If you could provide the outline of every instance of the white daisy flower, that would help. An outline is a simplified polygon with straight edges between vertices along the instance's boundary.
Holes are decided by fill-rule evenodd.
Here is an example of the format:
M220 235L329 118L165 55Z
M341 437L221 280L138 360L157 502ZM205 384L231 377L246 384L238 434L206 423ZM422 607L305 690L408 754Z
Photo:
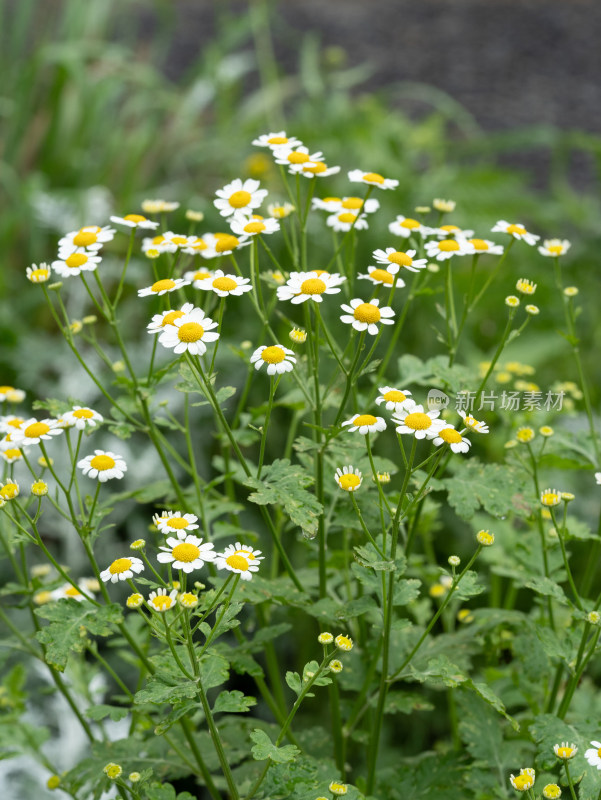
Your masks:
M164 329L159 338L159 343L165 347L173 349L177 355L187 351L194 355L203 355L206 351L206 343L216 341L220 335L211 329L218 327L218 323L207 317L201 309L193 308L190 312L176 319Z
M470 414L462 410L458 410L457 412L461 417L465 426L470 429L478 433L485 434L489 433L489 428L487 424L483 422L479 421Z
M160 588L156 591L149 592L147 603L150 609L159 613L163 613L177 605L178 589L172 589L168 595L166 588Z
M361 486L363 478L362 477L362 473L351 465L342 467L342 469L338 468L337 469L334 477L340 488L348 492L354 492Z
M548 240L544 240L543 245L538 247L538 251L543 255L547 257L558 257L565 254L571 246L570 240L550 239Z
M386 429L386 423L383 418L374 416L370 414L355 414L352 418L343 422L341 427L349 426L349 432L357 431L362 435L382 431Z
M67 277L76 276L85 271L94 271L102 260L100 256L95 255L80 248L68 255L64 254L59 254L59 259L52 262L52 267L56 273L62 277Z
M154 334L163 332L166 326L173 325L176 319L179 319L192 311L194 307L192 303L186 303L178 310L167 310L159 314L153 315L151 322L147 326L147 333ZM193 274L191 273L186 273L186 275Z
M53 419L49 419L38 420L34 418L30 418L20 423L18 428L10 428L11 442L20 447L37 444L42 440L49 441L55 436L61 434L63 430L59 425L58 421Z
M14 388L16 387L3 385L4 386L0 386L0 401L4 402L5 401L11 403L21 403L25 399L26 395L25 390Z
M19 416L11 415L0 416L0 432L9 433L13 432L17 429L20 428L23 423L26 422L25 418ZM4 387L7 388L13 388L11 387Z
M171 231L168 231L162 234L162 236L164 243L173 248L173 251L179 250L183 250L186 248L191 248L196 244L198 237L195 235L188 235L178 234Z
M116 224L122 225L126 227L132 228L155 229L159 226L159 222L153 222L142 215L134 214L128 214L122 218L117 216L111 216L110 221Z
M182 248L182 252L189 255L202 255L203 251L208 250L209 246L203 237L193 236L192 235L190 244Z
M277 294L278 300L289 300L294 304L298 304L310 299L316 302L323 302L323 294L330 294L339 293L341 289L336 286L337 281L332 275L321 272L312 271L310 272L304 272L292 273L285 285L277 288Z
M249 279L232 274L226 274L221 270L216 270L213 276L205 279L199 282L198 288L207 291L212 291L220 297L226 297L230 295L238 296L253 289Z
M168 201L161 199L146 199L141 203L142 210L146 213L154 214L163 213L168 213L177 210L180 206L180 202Z
M165 294L182 288L191 282L182 278L168 278L156 281L155 283L148 287L138 290L138 297L155 296L161 296Z
M467 453L471 445L470 441L462 436L459 432L455 430L454 426L448 424L443 428L441 429L437 437L433 441L433 445L438 446L445 444L449 444L451 450L455 453Z
M439 435L442 428L448 426L445 421L438 419L441 411L435 410L425 412L423 406L418 404L406 405L402 410L392 415L392 420L399 424L396 428L396 432L400 434L410 434L415 435L416 439L433 438Z
M260 550L254 550L252 547L236 542L235 545L228 545L222 554L218 554L214 562L217 569L225 569L240 575L242 580L251 580L253 573L259 571L260 561L264 560Z
M160 515L156 513L153 517L153 522L162 534L176 533L179 538L185 538L188 534L187 532L198 529L197 523L198 517L192 514L183 514L177 511L163 511Z
M143 237L141 249L144 254L146 254L150 251L156 251L159 253L171 252L170 253L176 252L178 246L168 241L162 233L153 237Z
M379 392L381 393L376 399L376 404L381 405L379 404L385 403L385 408L390 411L401 411L409 404L415 402L410 398L411 392L407 390L399 390L393 387L386 386L384 387L379 387Z
M599 770L601 770L601 742L600 742L594 740L590 742L593 747L585 751L584 756L589 765L595 767Z
M388 225L388 229L392 234L406 238L419 234L422 236L428 236L431 232L431 228L424 225L417 220L399 215Z
M312 210L321 210L333 213L340 211L342 208L342 198L334 197L327 197L325 198L312 198Z
M294 148L302 145L302 142L298 139L294 137L288 137L285 131L279 131L261 135L252 141L252 145L260 147L267 147L271 149L286 147L290 148Z
M278 344L270 346L262 346L255 350L250 359L250 363L255 365L255 367L258 371L264 364L267 364L267 375L281 374L292 371L296 362L293 351Z
M392 264L385 269L371 265L368 268L368 274L358 274L358 279L368 279L375 285L385 285L392 288L393 284L397 288L401 288L406 285L402 278L394 278L400 267L396 264Z
M430 241L426 242L425 247L429 259L435 258L439 261L443 261L451 258L454 256L461 256L473 254L474 250L471 244L466 240L445 239L437 241Z
M0 456L6 463L11 464L17 462L23 458L23 451L19 448L12 447L9 443L7 447L3 447L3 441L0 441Z
M319 162L323 161L323 155L320 151L310 154L308 148L304 146L300 146L293 148L285 146L286 147L277 147L272 150L276 163L285 166L289 167L289 173L294 174L302 171L303 165L309 162Z
M348 172L348 179L352 182L358 182L373 186L382 189L394 189L398 187L399 180L387 179L378 173L366 172L357 169Z
M78 602L82 602L87 598L74 586L69 583L66 583L51 592L51 600L56 601L64 599L74 600ZM87 589L86 588L87 593L93 597L94 593Z
M28 280L33 283L45 283L51 278L51 268L43 261L39 266L35 264L26 268L26 275Z
M96 478L102 483L114 478L118 479L122 479L127 469L126 463L121 456L109 451L95 450L93 455L89 455L82 459L77 463L77 467L81 469L83 474L91 478Z
M235 215L230 224L232 231L239 236L244 236L267 235L272 234L280 230L280 224L276 219L270 218L265 219L254 215L250 218L238 217Z
M358 331L367 331L368 334L375 335L378 333L378 323L390 325L394 324L393 319L395 313L391 307L386 307L379 308L379 299L373 299L367 302L357 298L351 300L349 305L342 304L341 307L347 314L340 317L341 321L347 324L351 324L354 329Z
M276 203L268 204L267 209L268 213L271 217L279 220L288 217L295 209L294 205L288 202L282 203Z
M60 239L58 244L59 252L68 256L72 253L82 249L89 252L94 252L99 251L106 242L111 241L114 237L116 230L107 226L101 228L98 226L88 226L75 231L68 233Z
M378 249L373 252L373 256L377 263L389 266L393 265L397 267L397 271L401 269L408 269L409 271L416 272L426 267L427 263L427 259L415 259L416 250L398 251L393 247L388 247L384 250Z
M356 213L369 214L375 213L380 207L380 202L374 198L369 198L365 200L361 197L354 196L342 197L340 210L348 210Z
M158 547L161 551L157 556L158 562L172 564L173 568L181 570L186 573L202 568L205 563L214 561L216 555L213 551L214 546L211 542L202 544L203 539L191 534L181 538L168 537L165 546Z
M518 776L510 775L510 782L513 788L518 791L523 792L529 791L533 786L535 782L535 770L531 768L521 768Z
M430 230L430 235L435 235L442 239L449 238L453 238L462 237L460 238L468 239L473 236L474 232L473 230L463 229L453 224L446 224Z
M203 240L207 246L199 252L201 256L208 259L228 255L238 249L251 243L251 238L236 237L231 233L209 233L203 235Z
M214 200L214 204L222 216L229 216L237 212L246 211L250 214L252 209L258 208L262 203L269 192L264 189L259 189L260 182L254 179L247 179L245 182L240 179L236 179L221 189L217 190L216 193L218 199Z
M525 241L528 245L535 245L540 238L540 236L529 233L521 223L510 223L504 220L499 220L491 230L493 232L502 232L512 236L516 239Z
M334 286L338 286L342 284L346 281L346 277L341 275L340 273L331 273L325 270L320 269L316 269L311 271L319 278L325 280L327 277L329 285ZM296 279L302 276L307 273L293 271L288 275L292 279Z
M307 178L323 178L328 177L339 172L341 168L338 166L329 167L324 161L309 161L303 164L299 173Z
M95 427L98 422L103 422L103 417L99 413L92 409L87 407L74 406L71 410L63 414L62 417L67 426L73 426L78 430L83 430L87 427Z
M124 581L133 578L135 572L137 574L144 571L144 563L140 558L129 556L128 557L120 558L112 562L108 568L100 573L100 577L103 582L110 582L115 583L119 581Z
M474 238L467 238L468 245L471 245L474 254L487 254L502 255L504 251L504 246L497 244L490 240Z
M597 485L601 485L601 472L595 472L595 476L594 474L595 480Z
M352 229L357 230L366 229L369 227L365 215L361 214L357 214L350 211L341 211L331 216L327 217L326 224L337 232L347 232Z
M184 273L184 278L192 283L192 286L199 290L201 281L205 280L214 276L214 272L208 269L200 268L202 269L188 271Z

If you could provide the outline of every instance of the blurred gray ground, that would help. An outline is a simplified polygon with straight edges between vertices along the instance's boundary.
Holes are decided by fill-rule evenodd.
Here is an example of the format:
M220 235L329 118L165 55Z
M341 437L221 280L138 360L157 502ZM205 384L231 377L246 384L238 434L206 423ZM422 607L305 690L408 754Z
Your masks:
M465 107L485 130L502 130L530 124L552 124L562 128L601 133L601 0L281 0L273 5L273 32L278 59L286 71L294 69L301 35L310 31L318 33L323 44L344 47L352 64L368 62L375 68L367 88L381 87L400 81L420 82L440 88ZM246 3L232 4L223 0L172 0L177 20L175 45L169 57L168 73L175 78L193 63L199 48L214 34L216 9L246 8ZM152 18L145 19L152 28Z

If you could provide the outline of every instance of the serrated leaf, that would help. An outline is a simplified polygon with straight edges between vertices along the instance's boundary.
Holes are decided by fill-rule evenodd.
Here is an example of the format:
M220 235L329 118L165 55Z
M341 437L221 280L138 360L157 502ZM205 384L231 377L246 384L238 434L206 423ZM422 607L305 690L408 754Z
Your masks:
M223 691L217 696L212 712L246 713L250 707L254 706L257 702L256 698L249 696L245 696L241 691Z
M448 501L460 517L465 520L471 519L477 510L481 507L494 516L503 516L511 512L513 495L522 490L526 482L524 473L516 468L508 465L492 464L484 464L473 458L468 461L458 462L453 476L439 482L448 490Z
M478 574L472 570L468 570L463 576L457 585L453 595L453 597L457 599L466 600L478 595L485 591L486 587L478 582Z
M214 652L210 652L202 656L200 663L200 669L202 685L205 691L221 685L227 681L229 677L229 667L228 662L223 656Z
M302 681L300 676L297 672L287 671L285 676L285 680L288 686L298 695L300 695L302 688Z
M569 601L561 587L551 579L544 576L534 576L524 583L525 586L532 589L537 593L546 596L550 596L564 605L569 605Z
M394 589L394 605L407 605L418 597L420 593L419 588L422 582L418 579L404 579L396 582Z
M288 745L281 747L277 747L272 742L267 733L260 729L255 729L250 735L251 740L256 743L251 750L252 755L255 760L264 760L269 759L277 763L286 763L294 760L301 751L294 745Z
M196 681L189 680L173 681L170 676L162 674L158 674L149 679L147 687L135 693L134 702L137 704L145 704L147 703L158 704L168 703L175 704L185 699L190 699L196 696L198 692L198 686Z
M46 647L46 661L60 671L64 671L70 651L81 652L86 648L86 633L98 636L108 636L114 631L114 626L122 622L123 618L121 605L113 604L106 606L92 606L88 603L77 603L67 600L42 606L34 611L38 617L51 621L49 625L37 632L36 636Z
M270 465L264 468L261 479L253 478L248 478L244 481L244 485L255 490L249 496L249 500L260 505L267 505L274 504L282 507L293 523L309 533L313 533L317 531L318 520L323 512L323 508L312 493L303 488L313 483L313 477L309 475L298 465L292 465L288 459L278 459Z

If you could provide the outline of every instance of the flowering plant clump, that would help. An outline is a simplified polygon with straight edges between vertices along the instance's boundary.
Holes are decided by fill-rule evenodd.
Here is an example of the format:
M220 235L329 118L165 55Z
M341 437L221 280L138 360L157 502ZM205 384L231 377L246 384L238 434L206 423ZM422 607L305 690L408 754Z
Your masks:
M211 212L180 211L178 203L152 199L133 209L64 233L45 263L26 267L26 276L67 343L81 389L80 398L32 398L16 387L0 385L0 535L7 572L0 615L7 642L0 698L10 753L38 754L47 787L75 798L107 796L151 800L440 796L483 800L518 793L597 798L601 789L598 694L594 682L599 635L599 524L590 518L600 504L601 452L592 401L579 356L574 293L563 289L562 264L571 244L562 239L541 240L525 223L491 219L489 229L476 231L442 218L457 211L454 200L433 199L431 206L401 207L395 175L329 164L322 152L283 131L259 133L254 141L282 180L234 177L214 183ZM547 311L550 257L576 378L543 388L515 349ZM58 764L42 747L52 731L21 717L42 664L87 748L85 757ZM482 354L466 338L484 293L494 297L496 341ZM563 425L558 397L574 415L583 404L578 424ZM543 295L540 306L524 306L513 292ZM404 335L407 318L421 321L419 341ZM74 296L87 316L71 319ZM532 271L534 279L521 277L526 251ZM497 408L490 398L496 385L504 387Z

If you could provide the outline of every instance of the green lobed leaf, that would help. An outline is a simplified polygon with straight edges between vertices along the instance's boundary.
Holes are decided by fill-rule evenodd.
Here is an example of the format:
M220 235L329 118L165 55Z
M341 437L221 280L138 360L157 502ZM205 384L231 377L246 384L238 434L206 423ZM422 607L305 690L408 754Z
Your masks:
M126 717L130 712L128 708L117 706L101 704L97 705L92 705L86 710L85 715L92 720L99 721L107 717L116 722Z
M109 636L114 630L114 626L123 621L122 607L117 604L111 604L107 606L91 606L88 602L75 603L66 599L39 607L35 611L37 616L50 621L49 625L37 632L36 636L46 647L46 662L60 671L64 671L70 651L81 652L86 648L86 633L99 636Z
M246 713L250 707L254 706L257 702L256 698L249 696L245 696L241 691L222 691L217 697L213 708L213 712Z
M260 505L281 505L293 523L309 533L313 533L317 531L318 520L323 512L323 508L313 495L304 488L313 483L313 478L309 475L298 465L292 465L288 459L278 459L270 465L266 466L263 470L261 479L250 477L244 480L244 485L255 490L248 496L250 501Z
M470 520L481 506L493 516L503 516L509 513L513 507L512 499L515 494L521 491L526 483L525 474L522 470L508 465L494 464L484 464L474 457L468 461L456 462L454 475L439 482L448 490L448 501L460 517L465 520Z
M277 747L272 742L268 735L263 730L255 729L250 735L251 740L256 743L251 750L252 755L254 759L259 761L269 759L277 763L285 763L294 760L301 751L294 745L288 745L281 747Z

